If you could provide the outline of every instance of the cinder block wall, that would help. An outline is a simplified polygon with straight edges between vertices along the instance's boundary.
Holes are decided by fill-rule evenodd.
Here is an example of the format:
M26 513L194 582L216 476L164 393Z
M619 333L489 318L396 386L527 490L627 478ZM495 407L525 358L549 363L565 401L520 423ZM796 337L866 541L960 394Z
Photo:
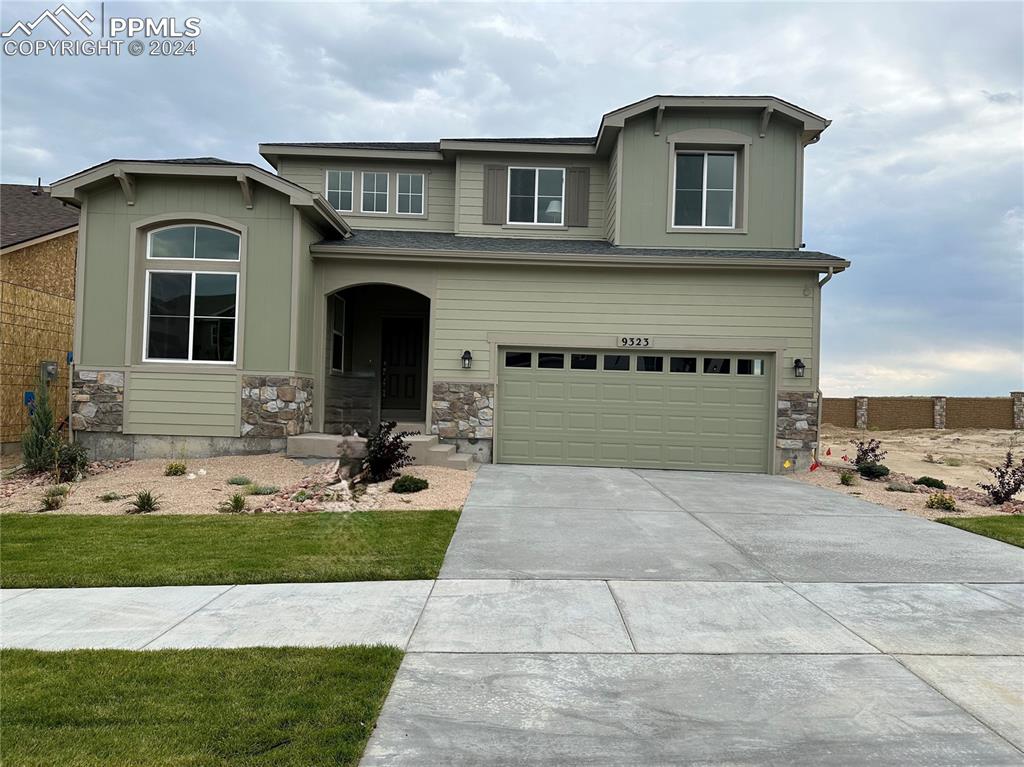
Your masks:
M937 428L936 397L867 397L867 428L883 430ZM968 428L991 428L1006 429L1021 428L1014 421L1013 397L940 397L945 403L945 428L951 429ZM856 428L856 398L823 398L823 423L844 428Z
M960 397L947 399L946 410L946 428L989 428L1014 429L1013 403L1011 398L971 398Z

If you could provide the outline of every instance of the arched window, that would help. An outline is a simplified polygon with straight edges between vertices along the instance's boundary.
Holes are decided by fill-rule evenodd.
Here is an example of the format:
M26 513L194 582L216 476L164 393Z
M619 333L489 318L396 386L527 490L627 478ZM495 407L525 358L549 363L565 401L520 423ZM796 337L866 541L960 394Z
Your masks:
M238 261L240 257L240 234L220 227L198 224L187 224L165 227L149 232L147 257L151 259L178 260L203 260Z

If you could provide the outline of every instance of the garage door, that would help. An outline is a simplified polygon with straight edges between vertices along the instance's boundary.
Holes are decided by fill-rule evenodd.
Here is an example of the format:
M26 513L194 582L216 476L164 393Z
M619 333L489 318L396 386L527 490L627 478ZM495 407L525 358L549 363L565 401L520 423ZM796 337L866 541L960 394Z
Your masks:
M542 464L769 472L772 381L771 354L522 349L502 349L499 355L499 382L497 404L497 461L504 463Z

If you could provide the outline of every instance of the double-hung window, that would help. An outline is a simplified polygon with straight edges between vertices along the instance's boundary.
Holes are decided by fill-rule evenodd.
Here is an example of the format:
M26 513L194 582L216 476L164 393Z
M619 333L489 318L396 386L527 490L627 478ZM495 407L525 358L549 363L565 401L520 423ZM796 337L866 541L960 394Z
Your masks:
M328 170L326 180L327 200L338 212L353 212L353 181L354 175L353 171Z
M404 215L422 215L424 211L424 174L418 173L397 173L397 213Z
M675 155L673 227L734 228L736 212L736 153L731 151L680 151Z
M361 213L388 213L388 190L389 174L385 172L362 172Z
M238 274L233 272L189 272L152 270L147 273L147 317L145 361L235 363Z
M563 217L565 182L565 168L537 168L509 167L508 172L508 202L507 219L508 223L563 225Z

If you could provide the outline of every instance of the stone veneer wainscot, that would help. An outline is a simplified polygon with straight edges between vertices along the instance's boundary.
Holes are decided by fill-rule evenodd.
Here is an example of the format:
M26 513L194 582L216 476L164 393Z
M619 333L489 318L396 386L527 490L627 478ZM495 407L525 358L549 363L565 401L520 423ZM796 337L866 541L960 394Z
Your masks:
M74 374L72 393L73 411L70 418L70 424L73 431L107 432L120 432L123 430L125 374L119 371L87 371L76 370Z
M783 470L783 462L788 458L793 462L788 470L807 469L811 462L818 443L818 395L813 392L779 392L777 399L776 444L778 451L778 469Z
M468 383L446 382L434 382L433 387L431 429L433 433L442 438L492 439L493 435L494 415L494 398L495 388L493 383L479 382Z
M241 404L241 436L277 438L300 434L312 430L313 412L313 378L292 376L262 376L246 375L242 377Z

